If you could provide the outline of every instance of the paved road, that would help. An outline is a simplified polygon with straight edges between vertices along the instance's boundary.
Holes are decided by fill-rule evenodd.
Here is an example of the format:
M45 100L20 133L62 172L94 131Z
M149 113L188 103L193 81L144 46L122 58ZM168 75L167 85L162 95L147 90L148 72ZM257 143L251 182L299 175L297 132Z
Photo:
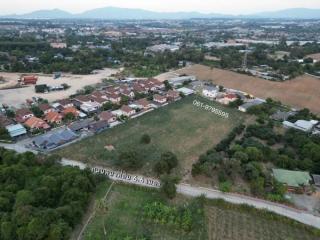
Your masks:
M228 202L236 204L246 204L254 207L260 209L265 209L283 216L293 219L297 221L320 229L320 217L312 215L312 214L305 211L299 210L283 205L259 199L253 198L247 196L229 193L223 193L217 190L200 187L195 187L190 185L184 184L179 184L176 191L182 194L194 197L204 195L209 199L222 199Z
M32 152L36 154L39 152L36 151L25 147L25 145L26 141L24 140L19 142L11 144L4 143L0 143L0 147L7 148L5 149L13 150L19 153L30 152Z
M293 219L297 221L320 229L320 217L313 215L310 213L283 205L259 199L237 194L229 193L224 193L217 190L184 184L177 184L177 192L185 195L193 197L203 195L210 199L222 199L228 202L236 204L246 204L254 207L260 209L265 209L283 216ZM111 178L112 180L124 182L130 184L140 185L146 187L159 187L158 180L147 178L139 175L136 179L137 176L121 172L121 174L117 174L117 172L103 167L97 166L91 167L92 170L97 173L103 173L109 176L111 170L114 173ZM88 166L83 163L67 159L63 159L62 165L66 165L77 166L82 169ZM4 144L0 144L0 146L7 147L7 148L17 150L18 152L22 152L28 150L18 145Z
M300 222L320 229L320 217L311 214L311 213L283 205L268 201L243 195L231 193L224 193L220 191L212 189L195 186L190 185L181 183L177 185L177 192L184 195L194 197L204 195L209 199L222 199L228 202L235 204L246 204L254 207L260 209L265 209L278 214L295 220ZM143 182L134 180L135 176L130 174L125 173L126 178L121 175L114 174L111 179L115 181L121 181L130 184L140 185L146 187L151 187L158 188L160 185L160 181L153 179L152 183L158 183L156 184L148 184L148 178L144 178ZM79 166L80 168L84 168L87 166L85 164L75 161L63 159L63 164L66 165ZM103 167L96 166L91 169L100 169L96 172L102 173L107 175L107 172L111 170ZM141 179L141 175L135 178L137 179ZM103 168L106 171L101 171Z

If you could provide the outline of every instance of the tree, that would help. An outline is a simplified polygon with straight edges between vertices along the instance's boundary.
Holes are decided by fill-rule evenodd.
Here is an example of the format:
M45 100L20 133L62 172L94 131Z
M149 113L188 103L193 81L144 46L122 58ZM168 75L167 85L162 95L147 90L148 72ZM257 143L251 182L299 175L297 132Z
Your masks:
M105 103L102 105L102 110L107 111L107 110L111 110L113 107L113 106L112 102L109 101Z
M169 174L173 168L175 168L178 164L178 160L176 156L176 155L171 152L166 152L162 154L161 155L160 160L156 163L154 167L154 171L159 175L166 173Z
M6 112L6 116L9 118L14 118L15 116L15 112L13 110L9 109L7 109Z
M164 81L165 87L165 89L166 91L171 90L173 89L168 80L166 80Z
M228 181L224 181L226 182L221 182L219 185L219 190L223 192L230 192L232 184Z
M169 169L175 168L178 164L178 160L175 154L171 152L166 152L162 154L161 155L161 160L167 162L169 167L171 168Z
M11 140L11 137L8 132L6 128L2 127L0 127L0 140L8 140L6 141Z
M160 191L167 197L171 199L175 197L176 195L176 184L178 183L179 179L177 177L168 175L165 175L161 177L161 184Z
M238 160L242 162L240 163L247 163L249 158L248 155L249 154L245 154L247 153L240 151L238 151L234 153L233 157Z
M48 90L48 86L46 84L42 84L40 85L35 85L35 92L38 93L43 93L47 91Z
M15 239L14 228L14 224L12 222L6 221L7 222L2 222L1 224L0 235L0 239L6 240L10 240Z
M260 177L252 181L251 182L250 187L252 194L253 194L257 196L262 196L264 193L264 187L265 181L263 177Z
M144 144L149 144L151 141L151 137L147 134L143 134L141 138L140 142Z
M245 152L248 156L249 161L262 161L263 157L263 154L262 153L258 148L254 147L247 147L245 150Z
M75 120L75 117L73 113L70 112L68 113L64 116L64 121L69 121L67 122Z
M32 106L30 110L31 110L36 117L41 118L44 114L44 112L37 106Z
M118 158L117 164L124 169L127 170L132 169L130 170L135 170L141 168L143 164L140 157L139 156L138 152L137 152L133 150L129 150L121 153L120 154Z

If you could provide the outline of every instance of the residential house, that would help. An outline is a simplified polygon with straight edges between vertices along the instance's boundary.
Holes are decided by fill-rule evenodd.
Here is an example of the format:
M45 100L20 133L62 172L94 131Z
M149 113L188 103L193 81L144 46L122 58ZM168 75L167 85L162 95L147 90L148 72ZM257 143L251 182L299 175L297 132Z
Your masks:
M81 130L85 129L89 129L90 124L91 124L94 122L90 119L86 119L84 120L73 122L68 126L69 129L75 132L81 131Z
M80 109L84 112L88 114L92 114L97 112L100 109L101 105L100 103L93 101L89 102L86 102L82 104L81 103Z
M243 104L238 107L238 110L242 112L247 112L249 108L253 107L254 106L260 105L266 102L264 101L266 100L259 99L255 99L250 101L249 101Z
M79 95L75 97L74 96L73 103L77 108L80 108L81 105L85 103L88 103L92 101L89 96L85 95Z
M171 101L175 101L179 99L180 99L180 95L178 91L173 90L169 90L167 93L167 95L166 95L168 100Z
M116 119L116 115L115 117L111 112L108 111L104 111L99 114L99 119L105 121L107 121L109 124L114 122L118 119Z
M283 123L284 127L289 128L294 128L298 130L300 130L306 132L311 132L315 126L320 122L316 120L309 120L311 121L303 120L299 120L294 123L288 121L284 121Z
M227 105L231 102L233 102L237 100L238 98L238 96L236 94L232 93L228 93L226 94L221 98L217 100L218 102L222 104Z
M56 148L64 144L72 141L79 137L78 136L78 135L74 133L74 132L67 128L63 128L52 132L52 131L48 133L34 138L33 141L34 146L41 149L46 149L48 150Z
M165 88L165 84L157 79L153 78L146 80L153 85L157 90L160 90Z
M278 111L273 114L272 114L271 118L274 120L279 121L285 121L291 116L293 116L297 113L293 111L286 112L288 111L284 111L278 110Z
M216 98L219 91L220 90L216 87L212 86L205 86L202 91L202 95L205 97L212 99Z
M67 108L74 107L74 106L73 102L69 99L63 99L56 102L59 103L63 108Z
M89 129L95 133L98 133L108 128L109 127L109 123L108 122L104 120L100 120L100 121L95 122L91 124L90 123Z
M23 125L19 124L14 124L16 125L12 125L6 126L6 130L7 130L11 138L15 138L26 134L27 132L26 128Z
M180 85L182 85L186 82L191 82L196 80L196 77L194 76L178 76L180 77L176 77L169 79L170 86L171 85L172 85L176 87Z
M54 111L50 112L49 112L46 114L44 119L49 123L51 124L55 124L60 125L62 122L63 117L60 113L56 112L52 112Z
M177 89L178 92L184 94L186 96L194 94L194 90L184 87Z
M41 104L37 107L39 107L39 109L43 111L44 115L48 114L49 112L53 112L54 110L55 109L48 104Z
M32 111L26 108L22 108L24 109L20 109L16 111L15 115L16 115L15 117L16 121L20 123L24 123L27 120L32 117L34 117L34 114L31 112Z
M111 93L109 94L107 94L107 96L108 100L112 102L114 104L119 104L121 100L121 96L119 94Z
M137 108L147 110L145 109L149 109L152 108L152 104L148 101L145 99L140 99L136 101L135 101L134 105L138 106L137 107Z
M119 87L113 86L109 87L108 86L105 90L106 94L120 94L120 90Z
M102 98L107 99L107 94L104 92L99 91L95 91L91 93L91 97L94 98Z
M14 123L13 120L10 119L6 116L2 114L0 114L0 126L2 127L6 127L13 124Z
M154 102L161 104L165 104L167 101L167 97L159 95L160 94L155 94L153 97Z
M78 117L79 115L79 111L74 107L69 107L65 108L62 112L62 116L64 117L69 113L73 114L74 117Z
M24 124L26 126L32 131L36 129L40 129L45 130L49 129L50 127L45 121L39 118L35 117L32 117L28 119Z
M133 85L133 91L140 94L147 94L148 92L148 91L145 87L140 85L141 84L135 83Z
M128 117L129 117L135 114L136 113L135 110L126 105L123 105L120 109L121 115Z

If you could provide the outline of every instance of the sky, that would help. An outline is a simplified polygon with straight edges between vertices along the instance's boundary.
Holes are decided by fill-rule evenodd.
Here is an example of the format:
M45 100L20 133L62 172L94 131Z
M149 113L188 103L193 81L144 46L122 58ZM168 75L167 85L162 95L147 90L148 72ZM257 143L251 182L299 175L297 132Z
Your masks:
M78 13L92 9L110 6L132 8L140 8L149 10L170 12L177 11L195 11L207 13L245 14L289 8L316 8L320 9L320 0L0 0L0 15L13 14L20 14L42 9L52 9L57 8L68 11L72 13Z

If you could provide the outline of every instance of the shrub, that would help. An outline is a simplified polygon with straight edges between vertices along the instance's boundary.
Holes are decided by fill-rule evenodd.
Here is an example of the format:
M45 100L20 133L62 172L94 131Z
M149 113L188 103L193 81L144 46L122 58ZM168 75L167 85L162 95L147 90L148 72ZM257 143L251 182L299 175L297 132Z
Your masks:
M141 138L140 142L144 144L149 144L151 141L151 137L147 134L143 134Z

